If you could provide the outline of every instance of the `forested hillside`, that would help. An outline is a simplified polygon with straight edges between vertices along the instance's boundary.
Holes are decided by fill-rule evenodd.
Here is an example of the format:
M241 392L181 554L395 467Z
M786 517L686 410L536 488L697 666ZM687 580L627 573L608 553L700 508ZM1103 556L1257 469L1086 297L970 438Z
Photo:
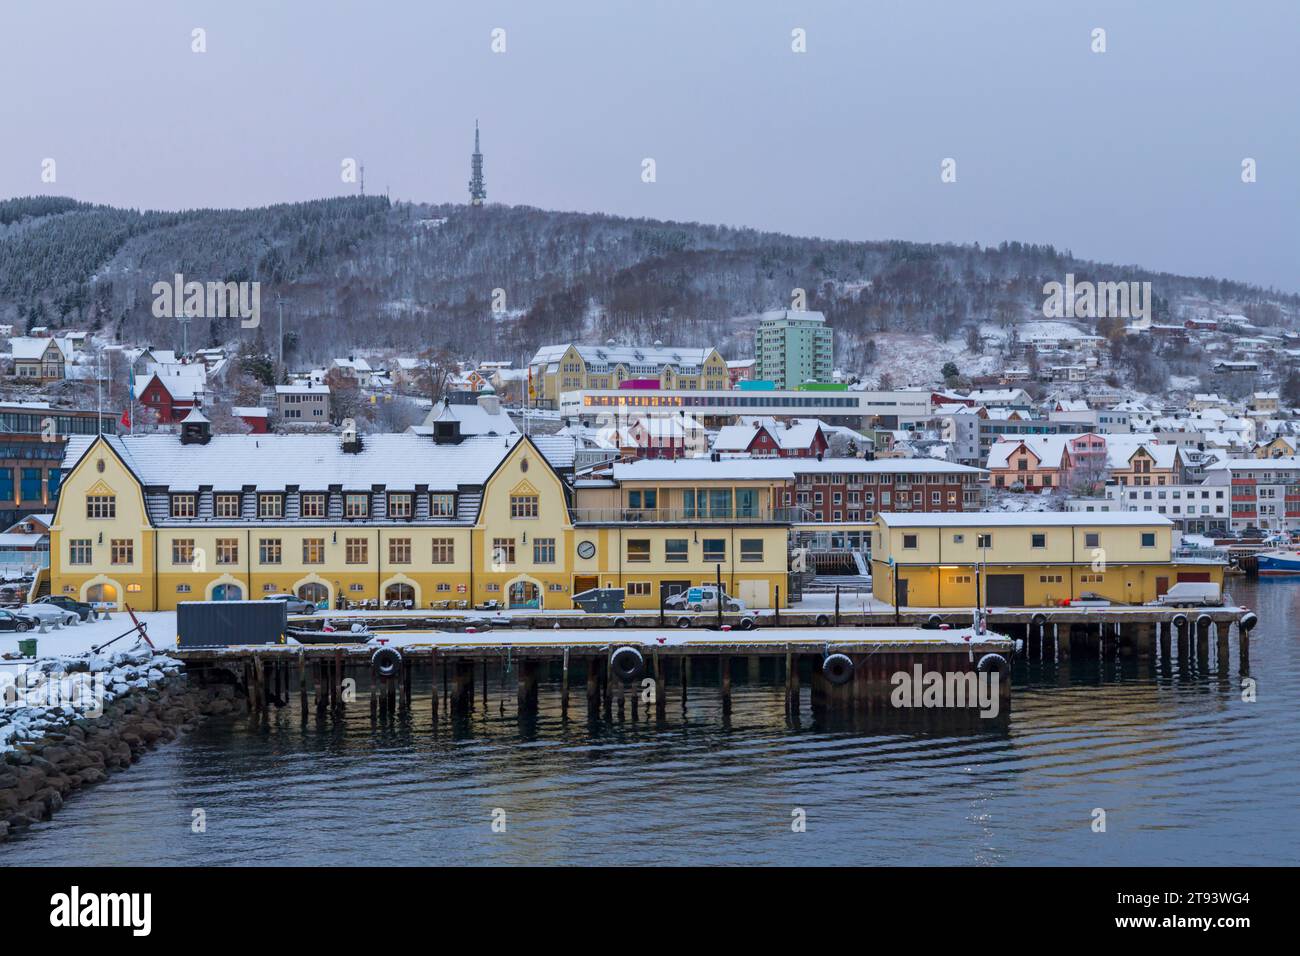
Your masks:
M1210 278L1190 278L1081 261L1051 247L1010 243L995 247L820 240L694 223L675 223L492 205L479 208L392 203L383 197L336 198L246 210L141 211L95 206L61 198L34 197L0 202L0 316L17 327L92 328L124 341L179 345L176 324L152 315L152 283L180 274L197 282L260 280L263 323L258 333L241 331L234 320L197 320L190 326L190 346L224 343L259 334L268 349L274 344L278 304L283 304L287 360L313 363L358 347L393 347L413 352L446 348L464 357L524 360L539 343L575 339L718 344L734 356L748 354L751 322L730 320L789 303L792 288L807 290L807 308L824 310L836 330L838 355L844 363L869 362L872 334L921 331L950 339L972 322L1014 323L1038 313L1044 283L1074 272L1078 280L1152 281L1158 322L1180 295L1232 303L1262 325L1280 324L1300 310L1300 298Z

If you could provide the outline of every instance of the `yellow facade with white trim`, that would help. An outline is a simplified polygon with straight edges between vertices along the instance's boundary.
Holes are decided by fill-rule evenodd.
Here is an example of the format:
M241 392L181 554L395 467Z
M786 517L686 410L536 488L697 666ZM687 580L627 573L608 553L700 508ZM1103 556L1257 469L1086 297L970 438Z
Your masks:
M586 500L583 490L572 492L531 442L522 439L507 453L485 484L477 517L472 525L330 520L262 521L202 519L184 527L151 523L140 482L106 440L96 440L64 479L51 533L50 576L52 593L141 610L171 610L184 600L257 599L276 593L301 594L329 602L411 599L415 607L428 608L441 601L474 605L495 599L506 606L570 609L574 592L597 586L626 588L628 608L658 608L662 588L715 582L720 566L724 587L756 609L786 603L787 527L780 525L707 525L574 521L584 508L602 508L609 496ZM86 498L96 494L113 497L112 517L92 517ZM305 562L304 541L323 541L321 561ZM451 542L450 561L434 563L434 540ZM668 541L686 542L685 560L668 560ZM278 543L278 561L264 561L264 542ZM647 552L629 553L629 541L650 542ZM512 508L512 498L535 499L535 507ZM90 560L74 564L74 542L90 542L76 555ZM113 550L113 542L130 542L130 548Z

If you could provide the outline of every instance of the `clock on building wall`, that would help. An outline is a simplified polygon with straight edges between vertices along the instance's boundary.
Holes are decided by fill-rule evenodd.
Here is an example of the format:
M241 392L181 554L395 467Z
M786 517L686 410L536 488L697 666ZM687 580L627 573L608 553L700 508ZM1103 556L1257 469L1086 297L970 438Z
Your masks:
M580 558L589 559L595 555L596 551L595 545L592 541L584 540L577 545L577 553Z

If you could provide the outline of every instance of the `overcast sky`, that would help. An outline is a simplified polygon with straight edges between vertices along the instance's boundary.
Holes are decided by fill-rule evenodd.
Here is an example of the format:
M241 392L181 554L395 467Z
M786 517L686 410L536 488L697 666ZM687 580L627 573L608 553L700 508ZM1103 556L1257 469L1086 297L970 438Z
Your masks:
M1300 1L1077 3L1059 0L925 2L528 0L524 2L215 2L2 0L0 15L0 197L50 193L135 207L251 206L346 193L339 169L347 156L364 160L368 191L424 201L466 201L474 120L481 121L489 201L738 225L833 238L1049 242L1085 257L1182 273L1231 277L1300 292ZM1257 160L1258 182L1241 182L1242 159ZM940 182L940 163L955 158L957 182ZM56 183L41 182L42 160L56 160ZM192 53L193 29L206 30L206 53ZM1106 29L1106 53L1091 52L1096 27ZM657 182L642 182L644 158L655 159ZM491 51L493 29L505 29L505 53ZM806 31L806 53L790 49L795 28Z

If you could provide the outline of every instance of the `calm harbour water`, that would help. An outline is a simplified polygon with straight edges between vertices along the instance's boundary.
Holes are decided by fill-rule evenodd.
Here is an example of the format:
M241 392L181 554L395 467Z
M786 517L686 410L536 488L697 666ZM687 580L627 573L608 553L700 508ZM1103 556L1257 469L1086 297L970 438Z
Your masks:
M997 731L945 734L830 730L816 727L806 709L800 730L786 727L780 687L736 684L730 726L724 725L717 688L693 688L685 717L671 683L667 727L640 721L589 728L580 686L574 695L573 720L560 722L557 688L542 686L540 718L529 728L497 711L503 695L513 711L513 688L491 683L492 705L457 734L445 718L431 735L428 700L417 693L411 725L372 729L367 705L354 706L344 726L301 724L292 706L258 730L241 721L209 721L186 739L150 754L128 771L71 798L54 819L0 845L0 865L771 864L1251 865L1300 863L1300 735L1295 726L1300 690L1300 638L1291 625L1300 610L1300 581L1230 582L1233 597L1261 614L1249 658L1259 700L1242 703L1235 631L1228 674L1156 667L1144 676L1074 658L1068 676L1047 665L1017 663L1012 716ZM1107 833L1092 832L1092 810L1107 811ZM807 832L790 830L795 807L807 812ZM206 833L190 832L195 808L206 814ZM495 808L505 810L505 833L491 828Z

